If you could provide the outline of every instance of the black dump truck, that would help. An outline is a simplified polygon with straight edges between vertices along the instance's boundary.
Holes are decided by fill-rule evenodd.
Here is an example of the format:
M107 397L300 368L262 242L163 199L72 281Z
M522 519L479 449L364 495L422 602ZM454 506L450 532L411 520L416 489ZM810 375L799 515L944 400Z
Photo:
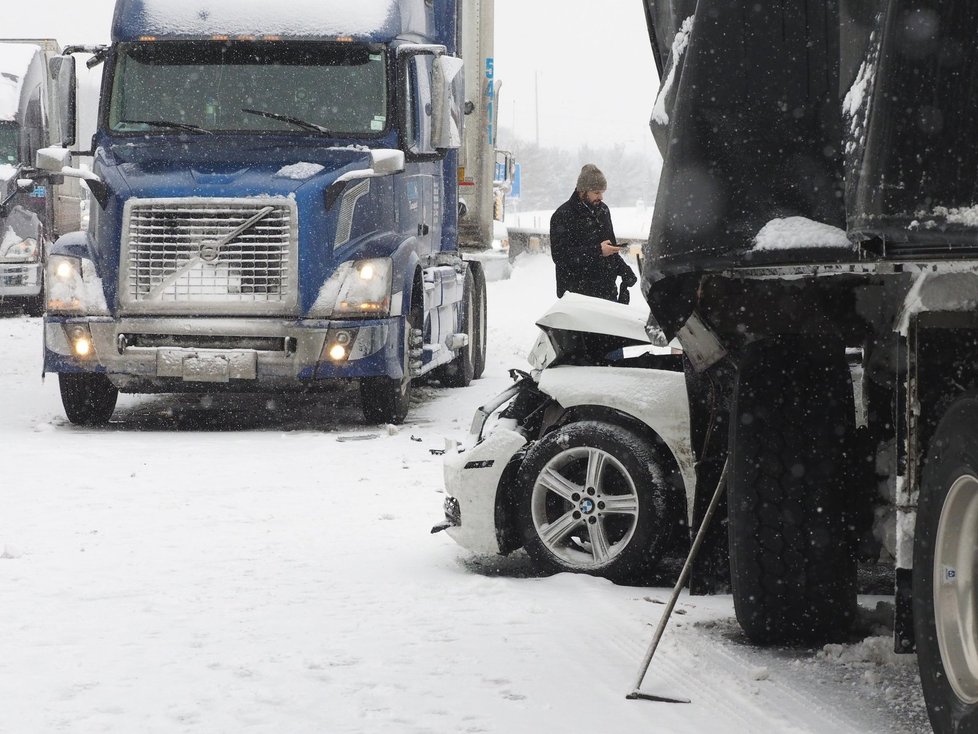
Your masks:
M644 0L661 86L652 115L652 129L665 161L649 240L643 251L643 289L659 327L684 344L697 474L696 514L701 518L727 464L726 508L717 515L690 582L694 594L729 588L745 635L759 644L819 644L845 637L856 615L857 571L860 562L886 560L895 567L895 645L898 652L916 652L931 724L936 732L978 732L978 262L978 10L978 3L956 0Z

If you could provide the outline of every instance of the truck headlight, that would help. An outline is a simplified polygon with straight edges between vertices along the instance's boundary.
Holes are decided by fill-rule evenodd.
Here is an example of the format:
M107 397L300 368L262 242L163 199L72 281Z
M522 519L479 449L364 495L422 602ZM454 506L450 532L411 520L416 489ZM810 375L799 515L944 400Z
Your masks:
M40 251L37 241L33 238L27 238L21 239L15 236L9 239L5 238L0 245L0 258L10 261L23 262L37 262L40 257Z
M51 313L80 313L103 315L108 313L101 281L96 274L94 263L90 259L63 255L53 255L48 258L46 269L47 311Z
M310 317L353 318L358 317L385 317L389 315L391 302L392 262L390 258L375 258L343 263L322 287L315 303L309 313Z

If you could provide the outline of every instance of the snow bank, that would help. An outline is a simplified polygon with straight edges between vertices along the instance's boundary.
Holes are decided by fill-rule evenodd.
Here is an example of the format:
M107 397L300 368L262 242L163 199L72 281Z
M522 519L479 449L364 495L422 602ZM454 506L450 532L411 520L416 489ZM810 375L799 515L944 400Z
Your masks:
M851 247L844 230L836 227L804 218L805 217L778 218L770 221L759 231L754 240L753 249L762 251L828 247L841 248Z
M0 121L15 121L19 103L23 81L34 55L40 51L39 47L33 44L9 43L0 43Z

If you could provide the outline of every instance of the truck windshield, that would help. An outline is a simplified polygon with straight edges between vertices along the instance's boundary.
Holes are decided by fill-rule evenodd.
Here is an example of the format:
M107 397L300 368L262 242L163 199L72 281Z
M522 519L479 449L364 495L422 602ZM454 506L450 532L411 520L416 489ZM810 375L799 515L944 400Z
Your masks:
M386 128L388 108L385 53L382 47L348 43L272 42L164 42L120 45L114 71L108 125L115 132L149 132L184 135L189 125L202 131L267 132L326 132L359 136L381 133Z
M18 129L16 125L6 124L0 124L0 165L13 165L18 163Z

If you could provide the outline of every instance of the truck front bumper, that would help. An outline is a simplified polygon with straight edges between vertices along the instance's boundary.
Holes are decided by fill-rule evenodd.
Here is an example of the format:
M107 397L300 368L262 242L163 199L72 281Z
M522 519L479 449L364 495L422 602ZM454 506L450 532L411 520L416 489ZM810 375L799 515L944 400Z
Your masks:
M140 392L192 390L199 382L205 387L225 383L228 388L246 390L257 383L306 388L318 380L382 376L400 377L400 366L396 348L402 338L399 319L337 322L302 320L286 321L249 318L168 318L50 317L45 318L45 372L105 372L121 391ZM326 356L330 345L343 343L346 355L337 360ZM79 356L74 343L79 338L90 340L91 348L87 356Z
M41 263L20 263L0 262L0 298L9 297L36 297L42 292L43 278L43 269Z

